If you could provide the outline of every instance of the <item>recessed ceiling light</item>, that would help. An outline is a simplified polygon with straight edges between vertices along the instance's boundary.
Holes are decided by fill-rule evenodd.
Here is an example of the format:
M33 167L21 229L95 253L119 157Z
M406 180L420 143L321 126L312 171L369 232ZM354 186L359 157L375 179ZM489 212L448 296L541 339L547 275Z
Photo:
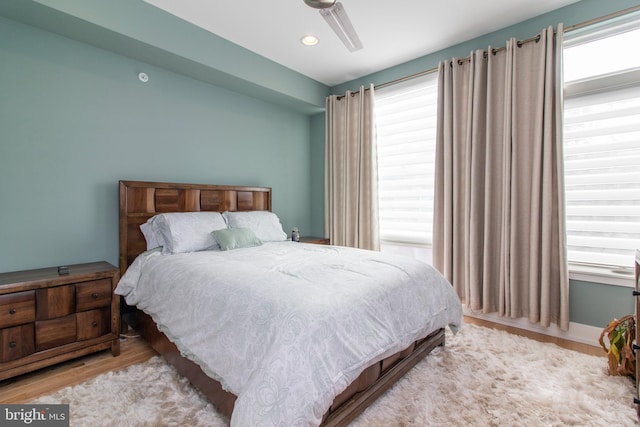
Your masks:
M302 44L309 46L312 46L318 44L319 40L316 36L312 35L305 35L307 36L303 36L301 39Z

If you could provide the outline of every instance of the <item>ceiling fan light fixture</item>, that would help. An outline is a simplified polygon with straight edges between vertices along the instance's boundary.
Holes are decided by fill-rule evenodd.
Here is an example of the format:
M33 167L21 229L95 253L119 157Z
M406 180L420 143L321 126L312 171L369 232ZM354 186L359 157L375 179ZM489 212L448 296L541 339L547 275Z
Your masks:
M319 39L316 36L312 35L306 35L301 38L301 43L307 46L313 46L319 43Z
M317 9L323 9L332 7L336 2L336 0L304 0L305 4L306 4L311 7Z
M336 34L350 51L353 52L362 49L363 46L355 30L342 5L340 2L335 2L334 6L324 9L320 9L320 13Z

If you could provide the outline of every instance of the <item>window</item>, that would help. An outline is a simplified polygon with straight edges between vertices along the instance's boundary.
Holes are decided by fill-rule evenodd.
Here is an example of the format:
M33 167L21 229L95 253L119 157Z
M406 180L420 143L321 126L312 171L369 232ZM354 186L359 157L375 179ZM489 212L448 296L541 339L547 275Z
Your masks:
M375 90L376 130L377 134L379 211L380 237L382 243L403 243L415 245L432 245L432 234L436 135L437 117L438 77L436 72L404 82L381 88Z
M636 248L640 250L640 56L635 54L640 43L640 20L626 18L626 20L572 32L565 35L564 58L565 96L564 127L565 182L568 256L570 264L593 264L615 267L632 267Z

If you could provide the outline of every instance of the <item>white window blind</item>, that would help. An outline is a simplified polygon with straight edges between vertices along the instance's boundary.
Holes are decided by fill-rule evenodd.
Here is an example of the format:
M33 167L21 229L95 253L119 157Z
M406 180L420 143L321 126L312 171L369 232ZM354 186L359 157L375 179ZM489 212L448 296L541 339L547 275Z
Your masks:
M432 239L435 151L437 116L438 77L436 72L375 90L375 106L378 160L378 180L380 239L384 242L431 245Z
M633 267L634 253L640 246L640 62L634 53L640 40L640 31L628 22L623 25L610 25L592 32L583 32L576 38L567 37L564 50L565 70L564 145L568 262L620 267Z

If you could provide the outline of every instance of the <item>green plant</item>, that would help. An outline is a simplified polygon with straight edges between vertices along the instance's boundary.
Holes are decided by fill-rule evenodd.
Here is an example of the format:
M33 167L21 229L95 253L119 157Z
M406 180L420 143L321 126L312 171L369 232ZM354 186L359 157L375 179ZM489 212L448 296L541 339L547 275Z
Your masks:
M617 375L636 377L636 361L632 346L636 330L635 319L633 315L628 315L619 319L615 319L610 322L608 326L604 328L600 336L599 342L607 354L609 375ZM608 341L608 346L604 343L605 334Z

